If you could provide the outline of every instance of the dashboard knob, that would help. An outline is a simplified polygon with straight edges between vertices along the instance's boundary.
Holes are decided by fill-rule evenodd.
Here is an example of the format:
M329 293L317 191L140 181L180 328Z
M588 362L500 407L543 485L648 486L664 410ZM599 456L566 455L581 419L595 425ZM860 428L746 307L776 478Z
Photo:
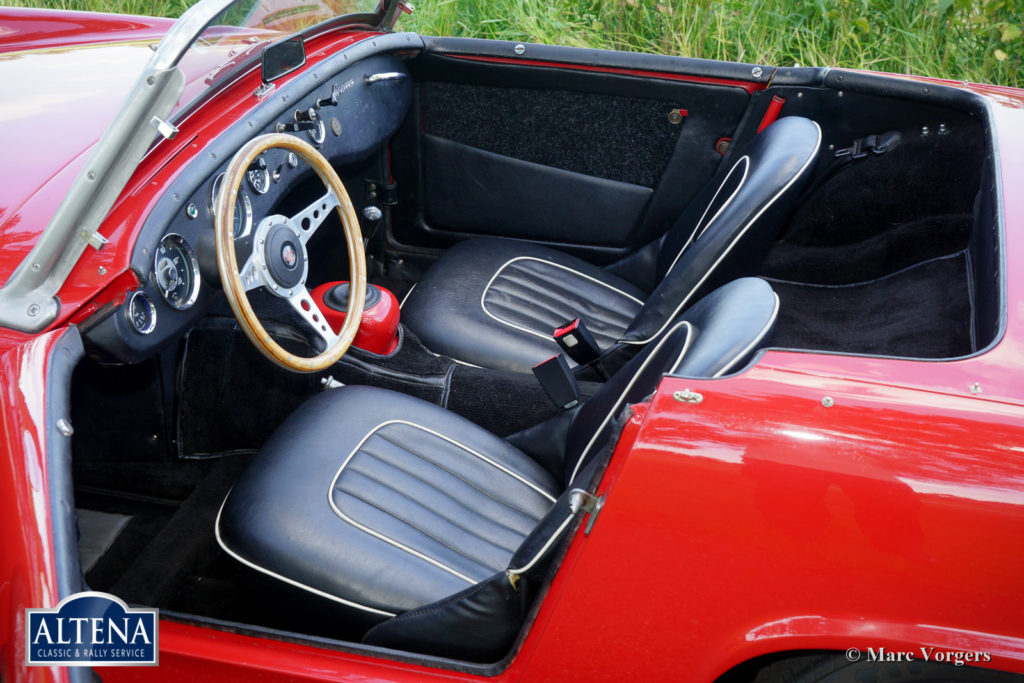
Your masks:
M314 123L318 120L319 116L314 108L310 108L306 110L296 110L294 113L294 119L298 122L309 122Z

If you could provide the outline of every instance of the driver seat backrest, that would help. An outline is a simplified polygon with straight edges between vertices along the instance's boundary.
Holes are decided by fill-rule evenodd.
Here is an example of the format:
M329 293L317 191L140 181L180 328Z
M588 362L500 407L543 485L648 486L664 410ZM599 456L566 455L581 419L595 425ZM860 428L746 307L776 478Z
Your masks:
M804 187L812 176L810 172L820 150L821 132L817 122L796 116L779 119L753 138L740 152L740 156L718 172L712 182L707 183L665 234L647 247L647 261L653 261L653 281L647 284L654 289L620 339L625 344L647 344L663 332L675 317L704 294L738 277L754 274L762 262Z
M579 408L507 439L549 469L561 465L566 488L552 507L514 553L506 571L442 601L411 610L374 626L363 640L371 644L461 658L496 658L507 651L521 626L529 602L524 595L530 583L523 578L542 579L559 540L570 532L578 511L572 500L573 488L591 489L601 461L609 455L620 429L623 411L627 405L647 400L666 374L709 378L718 377L736 369L766 342L777 318L779 299L765 281L748 277L725 285L701 300L655 342L634 357Z
M553 330L578 317L587 325L604 354L618 358L631 356L637 347L652 342L665 332L679 315L706 294L729 281L756 273L808 180L820 149L821 131L816 123L800 116L779 119L735 151L685 209L665 235L609 267L598 266L541 244L504 238L477 238L458 242L433 263L402 304L402 322L432 351L476 366L524 372L560 350L552 338Z

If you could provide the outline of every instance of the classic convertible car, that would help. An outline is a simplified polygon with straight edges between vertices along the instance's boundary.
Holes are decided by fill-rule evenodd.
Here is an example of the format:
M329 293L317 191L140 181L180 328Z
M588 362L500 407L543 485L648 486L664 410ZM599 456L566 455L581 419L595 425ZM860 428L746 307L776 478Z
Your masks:
M0 187L0 421L0 655L2 680L226 679L383 680L1002 681L1024 674L1024 278L1024 93L1006 88L822 68L780 67L432 36L395 31L403 0L204 0L172 20L25 9L0 9L3 177ZM85 591L89 600L159 610L156 668L114 666L88 649L72 654L71 617L53 609ZM33 624L45 607L59 631Z

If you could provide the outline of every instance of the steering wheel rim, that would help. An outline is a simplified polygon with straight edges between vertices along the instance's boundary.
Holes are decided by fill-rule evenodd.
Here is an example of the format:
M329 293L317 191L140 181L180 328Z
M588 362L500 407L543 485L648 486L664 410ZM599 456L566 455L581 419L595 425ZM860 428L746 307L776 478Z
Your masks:
M349 348L361 324L366 288L366 265L358 218L345 187L329 162L309 143L288 134L272 133L253 138L237 152L227 167L215 209L215 237L217 264L223 289L237 321L249 339L262 354L280 367L297 372L308 373L325 369L339 360ZM271 148L285 149L296 154L310 165L327 188L327 193L292 217L275 215L265 217L253 232L252 251L244 266L239 269L232 226L238 193L249 167L262 153ZM339 333L335 334L305 286L308 269L306 243L333 208L337 208L341 220L349 257L350 286L346 317ZM261 286L278 298L284 298L327 344L326 350L313 358L292 354L270 337L252 308L246 292ZM297 283L280 281L274 272L283 272L279 263L275 269L266 263L279 257L293 271L300 262L302 270ZM272 240L284 244L280 253L268 254Z

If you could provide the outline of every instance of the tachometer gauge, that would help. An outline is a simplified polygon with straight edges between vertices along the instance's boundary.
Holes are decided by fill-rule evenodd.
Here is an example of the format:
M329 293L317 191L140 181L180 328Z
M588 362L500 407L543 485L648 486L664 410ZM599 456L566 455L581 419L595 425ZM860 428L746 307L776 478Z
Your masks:
M246 173L247 179L253 191L261 195L265 193L269 190L271 181L270 174L265 161L261 158L257 158L250 166Z
M252 206L249 197L240 189L236 199L233 222L233 235L235 239L239 239L248 235L251 230L252 224ZM216 179L213 184L211 194L211 212L215 212L221 186L225 174L221 173Z
M200 277L197 259L193 250L186 240L181 235L171 233L164 237L155 253L154 272L157 285L164 299L174 308L181 310L189 308L196 301L199 291Z
M140 334L150 334L155 328L157 317L156 309L148 297L142 291L135 291L128 299L125 314L134 331Z

